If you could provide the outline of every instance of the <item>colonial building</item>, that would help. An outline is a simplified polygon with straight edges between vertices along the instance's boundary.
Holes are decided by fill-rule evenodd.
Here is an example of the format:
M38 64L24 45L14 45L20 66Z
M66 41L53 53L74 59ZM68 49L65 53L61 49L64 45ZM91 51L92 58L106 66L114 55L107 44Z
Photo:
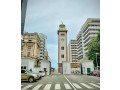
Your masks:
M21 55L22 59L25 58L34 58L35 61L33 62L35 63L34 66L39 66L40 54L40 39L37 33L27 33L27 32L23 34L23 38L21 48Z
M67 31L64 24L63 23L62 21L61 24L59 26L59 30L57 31L58 37L58 72L61 73L62 73L62 63L63 61L67 61Z

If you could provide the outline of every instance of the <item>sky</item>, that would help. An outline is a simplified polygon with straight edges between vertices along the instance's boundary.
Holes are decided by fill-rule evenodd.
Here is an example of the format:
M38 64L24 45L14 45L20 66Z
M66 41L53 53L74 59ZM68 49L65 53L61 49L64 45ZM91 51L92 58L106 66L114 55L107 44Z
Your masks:
M46 35L47 35L47 46L48 54L50 58L51 62L51 66L57 69L58 67L58 38L57 31L62 20L65 25L66 25L66 29L68 30L67 37L67 45L71 39L76 39L76 35L78 34L81 29L82 25L84 24L88 17L89 18L100 18L100 0L28 0L27 9L26 15L25 26L24 30L27 32L32 33L36 32L38 33L42 33Z

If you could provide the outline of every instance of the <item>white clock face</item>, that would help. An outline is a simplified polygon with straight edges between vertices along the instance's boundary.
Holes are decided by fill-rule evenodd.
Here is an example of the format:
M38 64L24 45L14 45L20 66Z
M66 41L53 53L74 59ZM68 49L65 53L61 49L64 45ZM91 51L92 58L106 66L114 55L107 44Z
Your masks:
M64 41L63 37L61 40L62 41Z

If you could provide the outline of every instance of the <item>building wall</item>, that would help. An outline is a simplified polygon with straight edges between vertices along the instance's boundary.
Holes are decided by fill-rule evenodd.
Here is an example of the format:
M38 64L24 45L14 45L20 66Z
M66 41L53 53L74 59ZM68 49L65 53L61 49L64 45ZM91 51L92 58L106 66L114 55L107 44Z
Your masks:
M34 67L34 63L36 62L33 62L37 59L27 58L21 58L21 67L27 67L26 68L26 70L28 70L32 69L33 71ZM21 69L22 69L23 68L21 68Z
M50 75L51 64L50 61L42 60L41 62L41 66L40 70L43 71L44 71L45 67L47 71L47 75Z
M70 62L68 61L63 61L63 67L62 65L63 69L63 74L71 74L71 69Z
M87 68L90 68L92 72L94 69L94 65L92 60L87 60L81 63L82 64L82 68L83 74L87 74Z

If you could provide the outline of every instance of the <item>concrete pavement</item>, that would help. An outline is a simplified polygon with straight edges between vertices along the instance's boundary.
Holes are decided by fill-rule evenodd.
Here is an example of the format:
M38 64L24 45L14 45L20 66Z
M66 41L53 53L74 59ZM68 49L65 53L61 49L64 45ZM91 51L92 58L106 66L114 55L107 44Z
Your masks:
M52 75L43 77L42 79L32 83L26 82L22 82L21 85L21 90L82 90L80 89L85 90L93 89L96 90L100 90L100 78L95 76L79 75L64 75L58 74L54 74Z

